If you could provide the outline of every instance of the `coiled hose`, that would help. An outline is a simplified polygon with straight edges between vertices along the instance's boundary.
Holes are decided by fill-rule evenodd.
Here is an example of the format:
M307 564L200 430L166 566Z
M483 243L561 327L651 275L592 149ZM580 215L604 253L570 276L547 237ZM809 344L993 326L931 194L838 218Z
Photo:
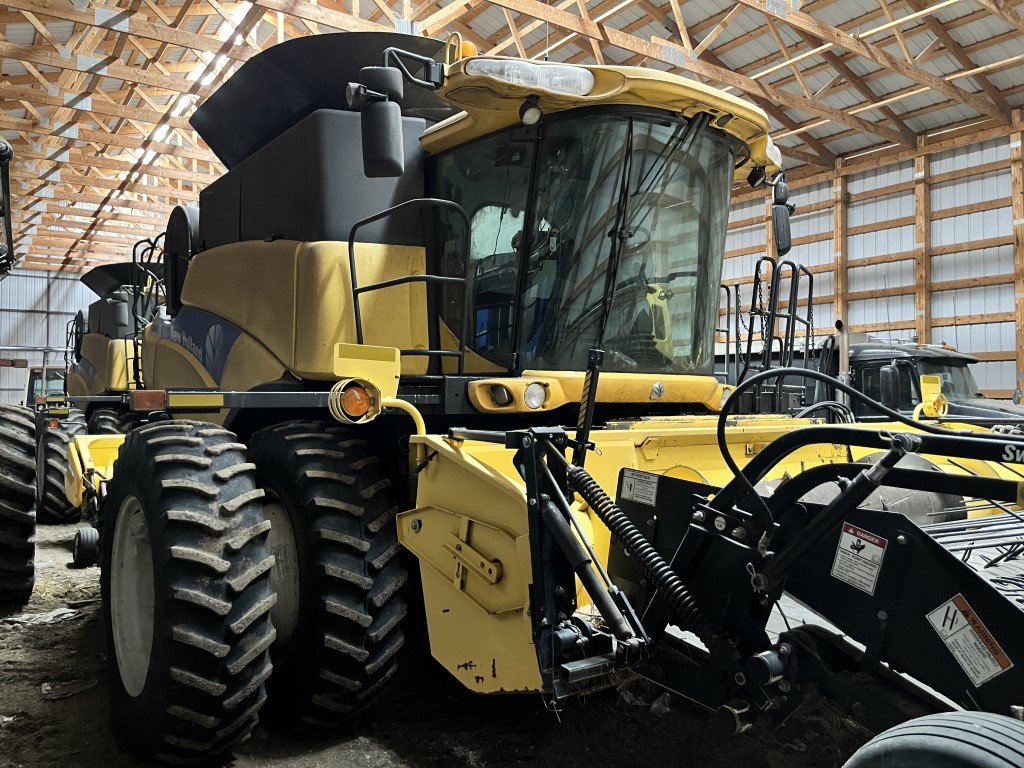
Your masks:
M675 614L680 628L694 633L713 654L732 659L738 658L736 647L723 631L704 616L687 587L641 532L626 516L593 478L581 467L570 464L567 468L567 477L570 485L591 507L638 565L646 578L659 591Z

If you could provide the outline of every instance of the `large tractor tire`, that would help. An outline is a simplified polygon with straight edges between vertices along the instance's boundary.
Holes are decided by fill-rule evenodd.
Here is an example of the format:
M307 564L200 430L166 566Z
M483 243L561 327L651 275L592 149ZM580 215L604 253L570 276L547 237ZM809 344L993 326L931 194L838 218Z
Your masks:
M204 762L223 755L248 736L266 697L264 684L272 671L268 651L275 637L269 613L276 599L269 582L273 561L266 542L269 525L262 513L262 492L255 487L253 465L247 462L245 450L232 433L212 425L187 421L164 421L131 431L120 451L102 510L101 585L113 722L126 740L144 757L176 762Z
M318 422L291 422L255 433L248 454L257 467L257 484L266 491L265 514L272 525L270 544L276 563L272 581L280 599L272 615L279 639L272 650L275 671L268 684L268 705L265 717L283 726L332 728L369 706L397 669L396 655L404 640L400 625L407 611L399 590L408 578L397 557L400 547L394 520L397 510L391 499L390 481L382 477L380 462L364 441L354 438L352 431Z
M844 768L1018 768L1024 764L1024 722L1006 716L985 712L955 711L916 718L894 727L876 736L863 746L844 764Z
M126 434L137 426L137 417L132 413L121 409L103 408L97 408L89 414L87 424L89 434L97 435L108 434Z
M68 451L74 436L62 428L53 428L43 424L38 427L39 431L39 438L35 453L35 496L37 520L39 524L64 524L76 522L80 519L80 511L69 504L65 491L65 475L68 465Z
M0 603L25 603L31 595L34 583L35 526L34 499L34 472L35 430L33 413L30 409L18 406L0 405Z

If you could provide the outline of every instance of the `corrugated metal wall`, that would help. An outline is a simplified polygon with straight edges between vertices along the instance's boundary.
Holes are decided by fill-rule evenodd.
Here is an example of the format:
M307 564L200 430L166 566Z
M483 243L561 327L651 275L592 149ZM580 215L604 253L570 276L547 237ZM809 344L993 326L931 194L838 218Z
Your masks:
M95 297L79 280L79 274L16 269L0 284L0 357L28 359L30 366L42 363L46 354L47 362L63 362L67 325L78 310L87 307ZM22 395L26 374L26 369L0 368L0 402L9 403L19 401Z
M846 262L845 321L854 330L864 330L882 339L912 339L919 324L916 258L923 252L930 266L930 283L923 291L930 328L928 342L945 342L983 358L974 370L982 389L1005 397L1016 386L1016 347L1012 196L1009 137L1001 137L933 154L917 162L924 175L916 173L914 159L843 174L842 180L802 186L792 182L791 201L798 205L791 222L794 247L788 258L807 266L814 274L815 324L819 337L830 332L836 319L836 271L840 262L833 233L840 216L845 214L845 258ZM764 198L739 200L733 207L723 280L728 283L750 283L755 260L765 252L767 224ZM917 242L915 195L926 189L928 210L926 242ZM845 210L835 211L837 191L844 192ZM744 290L741 304L750 305L750 290Z

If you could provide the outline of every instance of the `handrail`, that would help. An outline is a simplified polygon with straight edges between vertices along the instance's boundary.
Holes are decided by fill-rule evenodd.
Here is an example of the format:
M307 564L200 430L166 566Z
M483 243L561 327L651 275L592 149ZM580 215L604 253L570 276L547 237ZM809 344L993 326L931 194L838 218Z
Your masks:
M461 206L451 201L435 198L419 198L403 202L353 223L349 234L348 245L354 314L357 343L364 344L359 296L364 293L410 283L418 282L440 284L461 284L463 288L462 330L458 352L443 350L400 350L401 355L415 355L433 357L445 357L458 356L458 375L464 374L466 344L470 326L471 292L469 282L471 271L470 238L470 221L468 215ZM449 277L438 275L411 275L358 287L355 253L355 235L360 228L405 210L427 208L448 208L460 216L465 224L462 239L464 258L464 277ZM428 323L435 319L428 317Z

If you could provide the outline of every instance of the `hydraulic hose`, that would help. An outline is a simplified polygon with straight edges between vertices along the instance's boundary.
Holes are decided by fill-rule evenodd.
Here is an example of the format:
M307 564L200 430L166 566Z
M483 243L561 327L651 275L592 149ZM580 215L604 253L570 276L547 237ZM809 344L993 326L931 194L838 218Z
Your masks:
M714 655L720 655L730 660L738 658L735 646L729 638L703 614L690 591L665 560L653 547L642 533L626 516L593 478L581 467L570 464L567 468L567 478L571 487L585 500L641 569L644 575L663 597L677 617L679 627L694 633Z

